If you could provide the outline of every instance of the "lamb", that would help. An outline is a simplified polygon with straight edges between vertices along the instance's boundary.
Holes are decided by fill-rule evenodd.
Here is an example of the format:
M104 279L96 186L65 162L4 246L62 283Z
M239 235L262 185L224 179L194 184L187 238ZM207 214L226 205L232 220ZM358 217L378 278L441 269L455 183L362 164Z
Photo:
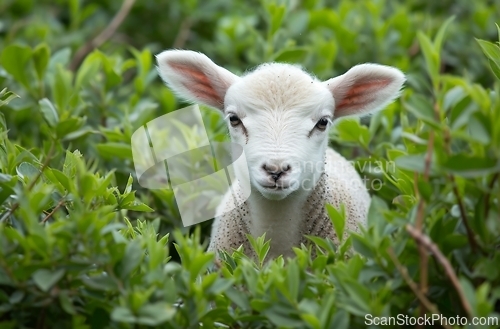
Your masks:
M231 140L241 145L246 155L250 184L250 198L242 200L242 186L235 186L236 193L226 193L213 224L209 250L214 251L223 250L229 252L243 245L245 253L254 256L247 234L257 237L266 233L266 238L271 240L268 258L293 257L293 247L308 243L304 235L312 235L331 239L335 244L340 243L325 209L325 204L331 204L338 208L344 203L346 214L346 231L359 231L359 225L365 225L371 199L361 178L351 163L328 146L328 132L333 122L342 117L364 115L382 109L399 96L405 77L401 71L393 67L374 64L361 64L353 67L343 75L322 82L295 65L280 63L266 63L240 77L217 65L204 54L185 50L167 50L157 55L158 70L161 77L173 91L186 100L207 105L222 111L227 121ZM235 202L241 206L227 212L223 210Z

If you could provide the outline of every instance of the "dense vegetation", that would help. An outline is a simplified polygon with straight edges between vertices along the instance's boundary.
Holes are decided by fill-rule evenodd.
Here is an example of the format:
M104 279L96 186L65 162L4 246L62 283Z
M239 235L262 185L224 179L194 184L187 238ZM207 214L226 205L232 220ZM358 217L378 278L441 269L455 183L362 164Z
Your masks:
M353 0L152 1L5 0L0 3L0 265L0 328L187 328L225 326L236 328L296 327L301 328L367 328L366 316L418 316L438 314L448 317L500 317L500 93L499 1ZM331 145L352 160L368 182L373 198L368 227L346 240L337 249L327 241L313 238L319 255L312 260L308 248L297 248L295 259L263 262L268 244L257 238L253 244L260 258L256 264L239 250L214 267L214 255L205 251L211 221L184 229L171 190L146 190L137 185L130 146L131 133L151 119L185 106L160 81L154 67L154 54L166 48L184 48L203 51L217 63L239 74L264 61L298 62L323 80L342 73L359 62L375 62L396 66L409 75L401 99L370 118L340 121L331 132ZM228 135L220 114L205 107L202 112L212 140L223 141ZM337 232L343 231L343 213L330 207L330 213ZM496 328L492 323L477 328Z

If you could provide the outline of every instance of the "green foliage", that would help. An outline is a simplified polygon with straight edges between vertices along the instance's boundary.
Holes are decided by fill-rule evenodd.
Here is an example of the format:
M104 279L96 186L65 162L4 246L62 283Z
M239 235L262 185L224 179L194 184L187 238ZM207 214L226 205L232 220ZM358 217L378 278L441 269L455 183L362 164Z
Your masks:
M80 65L73 65L76 51L106 27L121 4L109 1L6 1L0 2L0 141L0 328L189 328L222 326L253 328L366 328L365 316L418 316L423 307L411 284L427 278L426 298L442 316L500 317L500 59L498 1L306 1L267 0L255 1L137 1L115 36L86 56ZM221 65L240 73L262 62L272 60L299 63L323 80L342 73L359 62L376 62L396 66L407 73L408 82L400 100L368 119L348 119L338 122L331 131L331 144L350 160L365 179L373 197L366 228L345 238L345 210L326 205L341 245L311 236L312 246L295 248L295 259L266 260L269 245L264 236L251 238L257 261L248 258L240 248L232 254L222 253L218 262L213 254L205 252L210 222L183 229L174 196L171 190L144 190L136 182L130 146L132 133L154 118L185 106L158 80L153 55L163 49L175 47L203 51ZM203 118L211 141L227 141L227 132L219 112L203 108ZM428 265L422 265L418 238L408 233L419 226L430 242ZM450 279L448 268L458 277L455 283ZM437 249L444 258L434 257ZM481 328L497 328L491 323Z

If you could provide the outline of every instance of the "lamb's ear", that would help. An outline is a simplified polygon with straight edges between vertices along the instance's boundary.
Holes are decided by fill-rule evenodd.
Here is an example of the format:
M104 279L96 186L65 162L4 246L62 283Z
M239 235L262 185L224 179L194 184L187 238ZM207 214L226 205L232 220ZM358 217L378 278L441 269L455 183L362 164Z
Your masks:
M184 99L197 103L202 103L213 107L222 110L224 109L224 100L226 92L231 85L239 78L227 70L213 63L206 55L192 51L178 50L169 50L161 53L156 56L159 74L169 87L177 94Z
M400 93L401 88L405 80L404 74L399 70L393 67L375 64L363 64L352 67L349 71L342 75L323 82L323 84L332 92L335 102L334 118L353 115L361 115L376 111L381 109L393 101Z

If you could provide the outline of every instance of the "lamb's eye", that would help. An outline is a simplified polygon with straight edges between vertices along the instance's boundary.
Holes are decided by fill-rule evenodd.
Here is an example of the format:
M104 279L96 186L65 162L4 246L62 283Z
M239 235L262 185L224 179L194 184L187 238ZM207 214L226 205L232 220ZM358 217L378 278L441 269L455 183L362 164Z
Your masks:
M229 117L229 119L231 126L235 127L241 124L241 121L237 115L233 114L232 113Z
M321 131L325 131L328 125L329 121L327 118L321 118L317 123L315 127L316 128Z

